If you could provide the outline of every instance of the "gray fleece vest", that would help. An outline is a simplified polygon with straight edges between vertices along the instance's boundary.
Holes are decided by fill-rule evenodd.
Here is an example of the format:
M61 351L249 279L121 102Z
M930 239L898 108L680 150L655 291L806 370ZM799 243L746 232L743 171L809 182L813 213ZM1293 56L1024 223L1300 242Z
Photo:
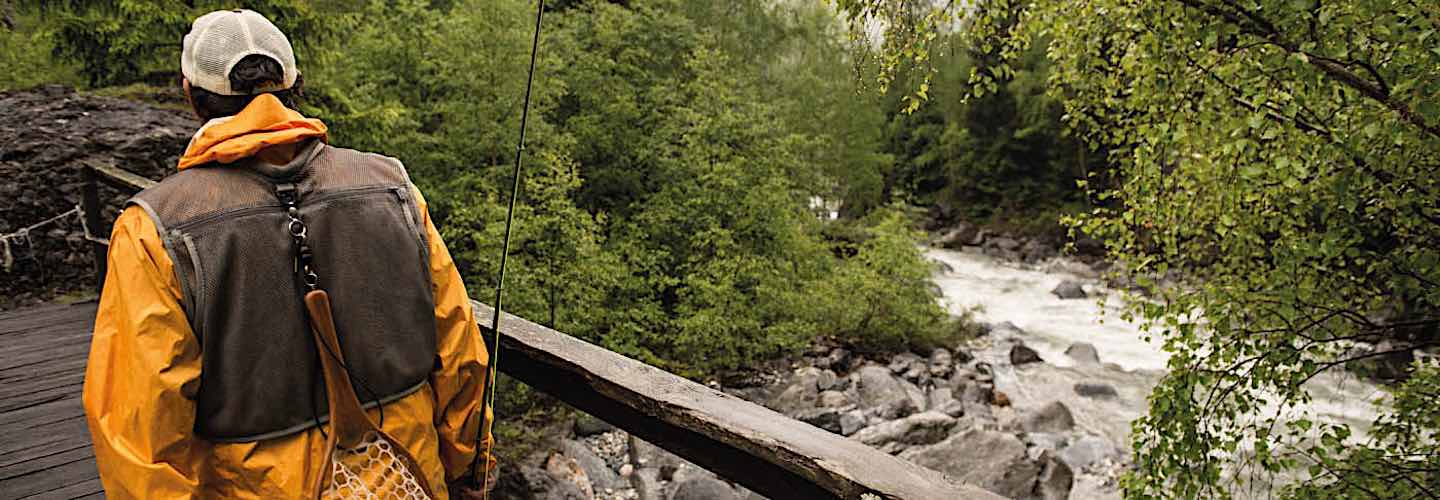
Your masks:
M293 183L297 188L300 218L305 222L321 287L329 293L342 351L358 396L370 406L394 401L420 388L436 364L436 326L425 230L403 165L393 158L332 147L313 140L290 165L276 166L260 163L195 167L177 173L129 200L144 209L154 221L172 261L182 292L181 304L201 348L202 368L194 430L198 436L216 442L256 441L296 433L327 420L327 401L315 346L308 326L284 211L276 193L276 183Z

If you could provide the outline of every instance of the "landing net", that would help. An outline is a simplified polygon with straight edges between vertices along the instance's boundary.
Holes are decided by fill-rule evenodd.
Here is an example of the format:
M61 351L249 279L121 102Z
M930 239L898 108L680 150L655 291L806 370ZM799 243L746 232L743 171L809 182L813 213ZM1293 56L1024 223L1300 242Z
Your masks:
M377 433L370 431L356 448L348 449L338 446L332 451L329 481L321 495L321 499L386 499L425 500L429 499L415 474L395 452L396 446Z

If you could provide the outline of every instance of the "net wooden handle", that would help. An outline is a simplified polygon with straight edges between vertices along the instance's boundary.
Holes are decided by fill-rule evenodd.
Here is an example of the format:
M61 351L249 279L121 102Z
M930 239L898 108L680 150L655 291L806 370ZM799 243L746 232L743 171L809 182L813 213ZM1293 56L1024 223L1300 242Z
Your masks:
M347 448L357 446L368 432L378 430L377 426L368 416L361 405L343 365L343 359L327 293L321 289L306 293L304 300L312 322L312 330L320 357L327 391L331 430L337 435L337 443Z

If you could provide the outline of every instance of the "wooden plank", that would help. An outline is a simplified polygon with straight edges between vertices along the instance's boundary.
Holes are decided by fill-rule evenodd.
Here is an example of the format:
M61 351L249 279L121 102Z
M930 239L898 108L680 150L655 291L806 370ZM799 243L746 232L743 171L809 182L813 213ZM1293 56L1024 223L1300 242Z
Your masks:
M93 457L87 457L15 477L0 481L0 500L17 499L54 491L69 486L92 480L98 480L99 476Z
M0 400L0 413L6 413L12 410L17 410L33 406L75 398L80 398L83 391L83 381L76 381L67 385L35 390L30 392L8 396Z
M7 471L11 468L21 466L25 462L55 454L69 452L73 450L82 450L87 453L92 453L90 442L87 438L84 442L65 446L36 447L0 456L0 477L8 477Z
M89 430L84 416L73 416L48 423L33 426L29 432L11 434L4 443L0 443L0 460L9 460L10 456L30 455L35 456L44 455L46 451L59 451L89 442Z
M1001 497L975 487L957 483L940 473L920 467L852 440L789 418L784 415L514 316L506 315L502 321L500 370L533 387L770 498L832 498L855 499L866 493L885 499L927 500L992 499ZM476 318L489 318L493 309L474 301Z
M125 193L134 193L158 184L157 182L112 165L98 161L86 160L81 162L86 166L94 170L97 175L97 180L104 183Z
M95 478L53 490L37 494L29 497L25 497L24 500L58 500L87 499L104 499L103 488L99 479Z
M21 353L3 353L6 359L6 367L25 367L65 358L87 356L90 345L90 338L86 337L63 340L53 345L49 351L43 350L32 350Z
M8 369L0 369L0 401L9 395L17 394L31 390L62 385L84 378L87 356L76 356L71 358L59 359L51 363L38 363L27 366Z
M9 479L47 469L82 459L94 457L88 442L83 445L66 447L56 447L60 449L50 449L19 462L5 466L0 466L0 484Z

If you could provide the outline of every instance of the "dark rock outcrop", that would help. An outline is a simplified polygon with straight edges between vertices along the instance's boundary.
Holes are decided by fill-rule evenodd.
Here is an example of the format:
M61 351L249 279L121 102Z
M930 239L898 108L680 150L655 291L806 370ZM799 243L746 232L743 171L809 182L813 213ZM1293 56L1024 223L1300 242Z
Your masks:
M82 94L64 86L44 86L27 90L0 93L0 180L0 234L7 234L70 210L80 202L83 185L81 160L96 160L112 164L153 180L172 172L191 135L201 123L180 107L164 107L119 99ZM38 229L30 237L11 240L9 269L0 269L0 310L46 301L61 294L93 291L92 258L79 217L69 217ZM127 195L102 186L102 202L106 207L100 217L105 227L91 228L92 234L105 237Z

